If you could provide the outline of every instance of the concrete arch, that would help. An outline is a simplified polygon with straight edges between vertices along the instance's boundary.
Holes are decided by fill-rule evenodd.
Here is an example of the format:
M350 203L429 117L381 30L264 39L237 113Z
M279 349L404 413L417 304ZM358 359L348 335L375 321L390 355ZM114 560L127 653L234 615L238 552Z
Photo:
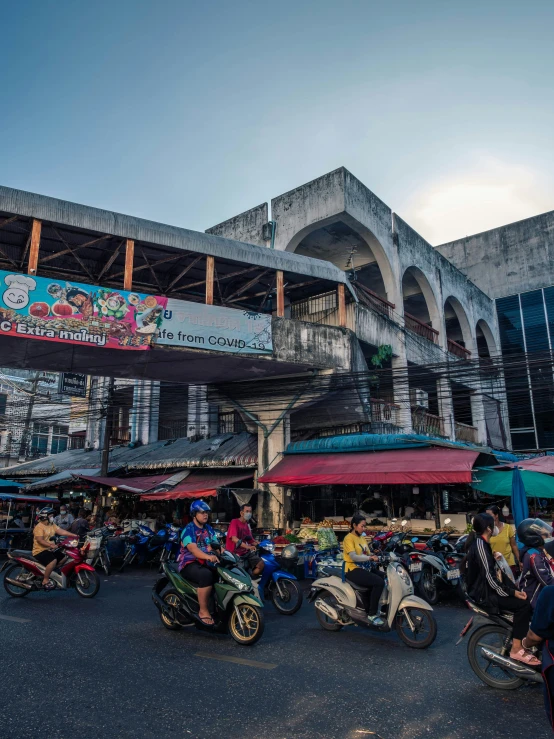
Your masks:
M420 289L425 301L430 321L433 328L439 332L439 336L443 336L442 312L440 311L438 302L430 282L424 273L416 265L411 265L404 270L401 281L401 292L404 300L404 286L407 276L413 277L417 283Z
M447 302L451 306L459 322L465 347L474 354L476 348L470 323L467 316L466 312L461 303L454 295L449 295L444 302L445 310L445 320L446 318L446 310Z
M368 251L373 257L378 267L383 284L385 293L383 297L397 305L401 296L398 290L398 284L395 278L392 265L384 246L368 228L354 218L345 213L317 221L301 229L293 236L285 247L286 251L296 252L306 238L315 232L337 224L344 224L357 234L367 247ZM344 257L342 250L339 256ZM344 267L334 262L339 266Z
M476 326L476 337L479 329L481 331L486 342L490 357L496 356L497 352L497 346L495 338L493 333L490 327L487 322L483 319L478 319Z

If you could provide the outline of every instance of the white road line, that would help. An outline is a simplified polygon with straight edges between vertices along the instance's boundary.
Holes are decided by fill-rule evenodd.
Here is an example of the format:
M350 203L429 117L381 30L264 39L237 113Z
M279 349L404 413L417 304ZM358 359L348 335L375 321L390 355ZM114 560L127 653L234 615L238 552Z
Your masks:
M25 619L3 615L0 614L0 619L3 620L20 623L29 623L32 621L29 619Z
M272 670L278 667L278 664L259 662L242 658L228 656L212 653L207 653L199 652L194 654L194 656L207 659L211 659L235 663L266 670Z

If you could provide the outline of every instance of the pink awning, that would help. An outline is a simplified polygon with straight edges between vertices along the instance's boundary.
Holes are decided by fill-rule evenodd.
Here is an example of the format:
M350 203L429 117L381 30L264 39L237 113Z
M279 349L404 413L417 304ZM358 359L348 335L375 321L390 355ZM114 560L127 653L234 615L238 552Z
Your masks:
M518 466L520 469L554 475L554 455L549 455L547 456L542 456L520 461L510 464L511 468Z
M471 471L479 452L462 449L440 448L424 448L369 452L302 454L292 454L287 456L257 481L264 483L272 483L280 485L295 486L338 484L347 485L366 484L423 484L468 483L472 481Z
M201 472L192 472L183 482L176 485L172 490L165 492L144 493L140 499L144 501L157 500L170 500L216 496L218 488L230 486L238 482L251 479L253 476L253 470L243 470L245 471L232 473L228 472L205 474Z

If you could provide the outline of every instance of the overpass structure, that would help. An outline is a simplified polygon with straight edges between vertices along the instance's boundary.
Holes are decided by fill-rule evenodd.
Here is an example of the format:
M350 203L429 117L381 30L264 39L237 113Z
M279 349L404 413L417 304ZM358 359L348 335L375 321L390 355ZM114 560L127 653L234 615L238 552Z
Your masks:
M128 295L147 304L147 296L156 296L166 315L171 301L249 316L267 316L271 326L271 350L248 354L242 347L211 348L154 343L144 352L0 334L0 366L94 374L90 403L100 408L109 377L134 379L133 405L142 408L132 427L132 441L156 442L161 383L174 382L188 385L197 400L188 403L188 427L205 436L208 432L209 405L218 405L220 413L237 413L246 428L258 434L260 474L277 462L290 439L361 430L425 434L477 444L508 446L502 375L493 366L499 340L493 302L344 168L272 200L272 221L266 204L200 233L0 186L0 271L54 282L54 286L77 284ZM268 486L262 506L267 523L282 518L287 505L284 489ZM102 419L91 422L86 441L96 447L102 435ZM379 384L372 382L373 358L378 358Z

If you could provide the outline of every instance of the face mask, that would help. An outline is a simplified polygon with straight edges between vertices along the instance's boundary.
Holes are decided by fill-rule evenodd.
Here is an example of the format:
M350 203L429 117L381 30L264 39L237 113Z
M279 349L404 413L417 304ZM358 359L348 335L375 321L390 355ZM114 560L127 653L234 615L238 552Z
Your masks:
M54 521L54 517L53 515L49 515L48 517L48 521L51 523L55 522Z
M60 509L60 514L62 517L66 515L67 513L67 511L62 509L61 511Z
M364 530L361 535L363 537L367 537L367 534Z
M252 518L252 512L245 512L243 515L245 520L248 521Z
M544 542L545 544L554 541L554 537L551 536L546 538L545 537Z
M500 532L497 526L494 526L494 527L492 535L494 537L498 536Z

